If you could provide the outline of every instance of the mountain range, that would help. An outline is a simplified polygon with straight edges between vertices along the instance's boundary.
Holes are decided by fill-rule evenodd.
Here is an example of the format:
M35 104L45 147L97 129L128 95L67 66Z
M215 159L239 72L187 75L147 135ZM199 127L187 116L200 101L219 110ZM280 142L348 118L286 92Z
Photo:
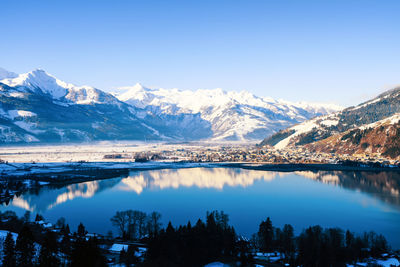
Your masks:
M99 140L167 140L171 141L202 140L260 140L264 137L290 126L310 119L316 116L328 114L340 110L339 106L328 104L297 103L256 96L248 92L226 92L220 89L206 90L150 89L138 84L134 86L122 88L116 93L108 93L90 86L78 86L62 81L40 69L18 75L0 68L0 143L53 142L75 142Z
M278 149L288 148L298 146L302 146L312 152L319 152L349 154L376 154L393 158L400 158L400 86L391 90L387 91L372 99L354 107L350 107L338 112L327 115L320 116L280 131L264 139L261 145L273 146Z

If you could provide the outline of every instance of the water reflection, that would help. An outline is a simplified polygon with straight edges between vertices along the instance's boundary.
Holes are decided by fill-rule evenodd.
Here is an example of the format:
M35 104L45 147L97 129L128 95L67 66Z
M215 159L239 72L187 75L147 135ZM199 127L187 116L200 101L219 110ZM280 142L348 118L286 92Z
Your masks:
M169 188L190 187L194 186L200 188L212 188L221 190L226 186L237 186L246 187L254 184L256 180L270 181L276 178L285 176L287 173L235 169L231 168L192 168L188 169L178 169L180 170L170 169L160 170L137 173L133 172L126 178L122 179L121 184L118 188L127 191L133 191L138 194L142 193L144 189L152 189L156 188L163 189Z
M70 185L59 188L45 188L36 193L26 193L18 197L14 198L10 205L32 211L41 212L51 209L56 206L71 200L78 198L90 198L99 193L107 189L113 188L118 191L131 191L138 195L142 194L147 190L161 190L169 188L194 187L201 188L222 190L226 187L248 187L252 185L257 181L261 181L268 182L278 178L282 178L288 175L293 175L292 173L274 172L228 168L190 168L186 169L170 169L136 172L131 172L128 177L94 181ZM400 208L400 175L394 172L357 172L323 171L314 172L308 171L296 172L296 175L324 183L362 192L367 193L375 198Z
M316 172L306 171L296 172L298 175L324 183L331 184L339 186L356 191L360 191L372 195L373 197L385 202L396 206L400 209L400 174L392 171L380 172L354 172L332 171L320 171Z
M37 194L33 192L24 194L18 197L14 198L10 205L22 208L26 210L38 212L42 212L51 209L56 206L63 203L74 199L79 197L84 198L92 198L95 194L105 190L114 186L119 183L121 179L117 178L118 179L113 179L92 181L69 185L59 188L53 188L51 187L40 190Z

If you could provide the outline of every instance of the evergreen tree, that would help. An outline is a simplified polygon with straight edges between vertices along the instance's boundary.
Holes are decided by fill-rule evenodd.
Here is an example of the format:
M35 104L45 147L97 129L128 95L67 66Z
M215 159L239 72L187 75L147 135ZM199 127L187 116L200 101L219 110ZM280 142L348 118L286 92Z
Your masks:
M87 232L83 224L81 222L78 226L77 233L79 237L83 237L86 236Z
M288 260L292 260L294 257L295 250L294 233L294 228L289 224L285 224L282 230L282 236L281 234L282 243L281 241L282 247L282 251L284 254L286 259Z
M39 256L39 266L42 267L56 267L60 265L60 261L57 254L58 250L58 246L55 234L53 232L49 231L45 234L44 240L42 244Z
M66 220L64 217L60 217L57 221L55 225L57 227L62 229L65 228Z
M23 218L24 222L24 223L28 223L30 221L31 213L30 211L26 211L24 214Z
M61 241L60 245L60 249L62 253L66 255L67 258L70 258L71 256L72 250L71 245L72 247L71 241L69 235L65 234L64 235Z
M4 242L3 253L3 266L6 267L12 267L16 266L15 244L14 240L11 233L12 232L8 232L6 238Z
M266 221L262 221L259 227L258 237L259 237L261 251L265 252L269 252L273 250L274 230L270 218L268 217Z
M43 220L44 220L43 216L39 214L36 214L35 221L36 222Z
M71 267L79 267L83 266L88 267L103 267L107 266L106 259L103 255L98 245L97 239L93 238L87 241L83 238L78 238L73 244L72 248L71 261Z
M69 224L67 224L64 229L63 232L63 234L68 235L70 234L70 229Z
M35 252L34 242L34 238L31 230L29 226L25 224L19 233L16 244L17 265L23 267L27 266L25 267L32 266L33 264L33 259Z

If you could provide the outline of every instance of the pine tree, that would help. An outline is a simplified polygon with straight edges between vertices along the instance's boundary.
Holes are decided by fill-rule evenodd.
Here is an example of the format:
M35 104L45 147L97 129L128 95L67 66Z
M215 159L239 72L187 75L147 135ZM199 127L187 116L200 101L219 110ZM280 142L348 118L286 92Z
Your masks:
M64 234L69 235L70 233L70 231L69 224L67 224L64 230Z
M71 247L71 241L69 236L64 234L62 241L61 239L60 249L62 253L66 255L67 258L71 257L72 250Z
M57 256L58 248L58 246L55 234L52 232L47 232L44 238L43 244L42 244L39 257L39 266L42 267L56 267L60 265L60 261Z
M17 240L16 245L17 265L23 267L27 266L25 267L32 266L33 264L33 259L35 252L34 242L34 238L32 233L31 230L28 225L24 225L19 234Z
M87 233L87 232L83 224L81 222L78 226L78 228L77 233L79 237L84 237Z
M36 222L43 220L44 220L43 216L39 214L36 214L35 221Z
M16 266L15 244L14 240L12 236L11 232L8 232L6 238L4 242L3 253L3 266L6 267L12 267Z
M295 250L294 233L294 228L289 224L285 224L282 231L282 250L285 255L285 258L288 259L293 259L294 257Z
M273 228L272 223L269 217L268 217L266 221L261 222L260 227L259 225L259 230L258 234L260 242L260 247L263 252L268 252L272 251L273 247L274 232Z

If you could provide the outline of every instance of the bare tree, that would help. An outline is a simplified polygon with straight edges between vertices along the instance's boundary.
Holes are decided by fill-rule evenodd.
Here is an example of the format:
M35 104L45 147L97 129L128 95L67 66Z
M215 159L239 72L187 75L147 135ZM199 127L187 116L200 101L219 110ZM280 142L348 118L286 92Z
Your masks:
M159 230L160 232L161 225L161 221L160 223L161 218L161 214L157 212L154 211L149 215L148 220L148 230L149 234L154 235L158 234Z
M146 213L139 211L137 215L138 221L138 237L141 238L145 236L147 232L146 225L146 220L147 216Z
M126 228L128 221L127 213L124 211L117 211L115 215L110 219L112 223L115 227L117 227L120 232L122 237L124 236L126 232Z

